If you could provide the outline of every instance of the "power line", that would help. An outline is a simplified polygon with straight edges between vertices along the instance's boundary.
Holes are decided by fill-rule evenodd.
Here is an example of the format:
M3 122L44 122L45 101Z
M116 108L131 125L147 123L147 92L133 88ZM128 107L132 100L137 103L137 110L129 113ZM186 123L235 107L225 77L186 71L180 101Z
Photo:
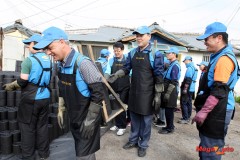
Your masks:
M235 13L233 11L233 15L232 18L228 21L227 26L229 26L232 21L235 17L240 9L240 2L238 6L238 7Z
M27 16L26 16L22 18L19 18L23 20L24 20L37 15L41 14L41 13L46 11L49 10L53 9L68 3L74 0L69 0L65 2L55 6L47 9L45 10L43 10L34 14ZM14 21L10 21L12 22L8 22L0 25L5 25L14 23Z
M68 13L66 13L64 14L49 20L41 23L31 27L36 27L44 24L56 19L58 19L65 16L73 13L79 10L80 9L82 9L88 6L97 2L98 1L100 0L96 0L94 1L89 3L74 10Z
M25 4L21 2L19 3L14 5L6 9L0 10L0 12L5 12L10 10L11 9L15 8L20 5ZM5 0L5 2L9 2L9 0Z
M102 18L90 17L78 15L75 15L75 16L84 18L88 19L103 20L121 20L119 21L126 20L137 20L146 19L158 17L162 16L166 16L173 15L181 13L186 12L189 10L191 10L202 6L208 3L211 3L217 0L209 0L209 1L193 6L188 8L182 9L178 11L172 12L171 10L171 12L158 15L145 17L131 18L119 18L121 19L115 18Z

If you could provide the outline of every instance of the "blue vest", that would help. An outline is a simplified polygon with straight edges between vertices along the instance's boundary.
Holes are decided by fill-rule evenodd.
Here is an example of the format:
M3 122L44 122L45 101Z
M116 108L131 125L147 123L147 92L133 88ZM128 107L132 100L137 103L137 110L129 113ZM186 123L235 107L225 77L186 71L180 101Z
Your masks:
M172 64L171 62L168 68L165 72L164 77L165 78L169 80L173 80L171 78L171 74L173 66L176 65L178 67L179 71L177 77L178 79L176 80L179 80L181 75L181 68L177 60L175 60Z
M97 61L98 62L102 63L101 64L101 66L102 68L104 74L107 68L108 60L106 58L100 57L99 57Z
M37 93L35 97L36 100L49 98L50 96L50 92L48 88L47 88L50 82L51 74L51 61L49 57L49 56L42 52L39 52L35 54L28 57L30 59L32 63L31 70L29 75L28 82L38 85L39 87L37 91Z
M86 97L90 97L90 92L88 88L88 86L83 79L82 75L80 74L79 67L84 59L88 59L91 60L89 58L77 52L76 53L74 49L70 54L70 55L73 54L73 57L69 56L69 58L72 58L70 64L66 64L66 66L62 67L59 63L60 72L66 74L76 74L76 83L78 90L82 95Z
M187 70L185 76L185 78L187 78L186 75L189 73L191 73L192 77L188 77L189 78L193 79L192 80L191 84L189 88L190 93L191 92L195 92L195 87L197 76L198 71L194 66L193 62L189 63L185 66L187 66Z
M209 69L208 78L208 87L211 88L214 82L214 70L217 63L220 57L224 56L228 56L234 63L235 67L234 71L232 72L228 81L227 83L228 87L229 85L230 91L228 95L228 100L227 109L230 110L234 109L235 102L233 92L233 90L239 78L238 75L238 64L235 56L233 52L232 53L232 48L228 45L227 47L223 49L220 53L214 54L213 53L210 57L210 65L211 65Z

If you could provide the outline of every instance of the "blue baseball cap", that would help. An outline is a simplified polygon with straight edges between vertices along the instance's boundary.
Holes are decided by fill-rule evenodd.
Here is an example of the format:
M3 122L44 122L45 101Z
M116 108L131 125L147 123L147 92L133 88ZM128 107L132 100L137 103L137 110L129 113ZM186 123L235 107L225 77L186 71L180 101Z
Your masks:
M63 39L64 40L68 40L68 36L67 35L62 29L55 27L50 27L43 31L43 33L42 40L33 47L35 49L42 49L46 47L55 40L59 40Z
M207 67L209 63L205 61L203 61L199 64L196 65L199 66L203 65Z
M215 22L211 24L210 24L207 26L204 34L196 38L198 40L203 40L215 33L224 32L228 31L227 30L227 28L223 23L219 22Z
M183 63L185 60L191 60L192 62L192 57L190 56L186 56L184 60L183 59Z
M132 34L151 34L151 33L150 29L146 26L141 26L137 28Z
M110 54L110 52L106 49L102 49L100 52L101 55L105 56L109 56Z
M178 54L179 52L179 51L176 47L172 47L168 50L164 52L167 53L173 53Z
M42 38L40 34L33 34L31 37L22 41L24 44L28 44L32 42L40 42Z

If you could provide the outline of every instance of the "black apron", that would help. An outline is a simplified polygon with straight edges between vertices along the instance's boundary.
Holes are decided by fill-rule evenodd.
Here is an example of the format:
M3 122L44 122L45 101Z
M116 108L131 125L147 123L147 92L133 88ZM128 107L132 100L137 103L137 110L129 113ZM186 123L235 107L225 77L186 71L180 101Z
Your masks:
M51 70L52 66L49 67L51 68L44 68L41 63L39 59L35 56L33 55L32 57L36 59L40 65L42 69L42 71L39 79L37 84L34 84L29 82L25 87L21 88L21 99L19 105L17 114L17 118L18 122L20 122L30 124L32 118L33 106L37 92L39 87L46 88L50 87L48 85L42 86L40 86L40 83L42 78L43 72L50 72L50 78L51 76Z
M170 83L173 85L169 79L165 78L164 81L164 92L162 96L161 97L161 108L176 108L177 106L178 91L177 90L178 84L175 85L175 87L171 93L168 101L164 101L164 95L167 91Z
M17 114L17 118L18 122L27 123L25 124L30 124L32 117L33 108L35 100L35 98L37 91L39 87L36 85L32 83L28 83L27 86L21 89L21 99L19 105Z
M115 92L120 92L124 90L128 90L130 86L130 84L129 75L126 75L122 77L117 79L114 83L111 84L111 86ZM115 56L113 64L111 68L111 74L112 74L123 68L123 66L125 63L126 61L124 56L122 60L123 61L117 61L116 57ZM124 103L126 103L125 101Z
M149 58L149 53L136 52L132 58L132 77L130 89L129 100L128 107L129 105L129 110L135 113L143 115L149 115L153 114L152 101L153 103L154 93L154 79L153 70L150 63Z
M83 121L86 117L88 112L88 108L90 103L90 98L84 97L79 91L76 85L76 69L73 69L75 73L71 74L64 74L59 72L58 74L59 80L59 86L60 94L64 99L65 104L67 109L70 121L70 129L72 133L75 142L75 146L76 156L81 157L86 156L95 152L100 149L100 125L101 113L97 118L97 122L98 120L99 124L96 124L96 128L95 128L93 136L89 139L84 139L86 138L81 137L80 130L80 126L82 125Z
M206 119L202 125L201 126L197 125L197 127L200 133L201 133L205 136L212 138L219 139L223 139L224 137L224 131L226 112L227 104L228 100L228 96L225 97L227 98L221 98L218 103L214 108L208 115ZM205 103L207 99L210 94L211 89L208 86L208 76L209 72L207 71L203 76L200 83L199 88L200 91L204 91L204 94L200 95L197 95L196 99L195 100L194 105L196 108L197 113L202 108ZM227 95L229 94L227 93L223 93ZM210 68L210 65L207 67Z

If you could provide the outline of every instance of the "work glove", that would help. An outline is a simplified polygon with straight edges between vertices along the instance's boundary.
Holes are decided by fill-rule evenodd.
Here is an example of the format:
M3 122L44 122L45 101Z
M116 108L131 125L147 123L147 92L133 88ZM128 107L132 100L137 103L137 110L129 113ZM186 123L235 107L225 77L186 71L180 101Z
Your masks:
M203 124L208 115L214 108L218 103L219 101L219 99L214 96L210 95L207 99L205 103L199 112L197 112L197 113L193 119L192 120L192 125L195 121L200 127Z
M154 109L155 113L159 113L161 104L161 93L155 93L154 102Z
M102 106L95 103L91 102L89 107L87 115L80 128L80 133L82 137L87 139L91 138L93 134L97 123L98 123L97 118L100 113L101 109Z
M156 93L160 93L164 92L164 83L158 83L156 84L155 85L155 95Z
M57 116L58 122L60 128L63 129L65 128L64 118L65 110L66 110L64 101L63 97L59 97L58 106L58 112Z
M111 83L115 82L118 78L123 77L125 74L125 72L121 69L119 70L115 73L110 75L110 77L107 81L110 83Z
M170 84L169 83L168 88L165 94L164 95L164 102L168 102L171 94L172 92L175 88L176 87L172 84Z
M154 104L154 108L156 112L160 110L161 102L161 94L164 90L164 84L162 83L159 83L155 84L155 89Z
M13 81L15 82L8 83L3 85L2 87L7 91L12 91L17 89L21 87L18 85L17 80Z

